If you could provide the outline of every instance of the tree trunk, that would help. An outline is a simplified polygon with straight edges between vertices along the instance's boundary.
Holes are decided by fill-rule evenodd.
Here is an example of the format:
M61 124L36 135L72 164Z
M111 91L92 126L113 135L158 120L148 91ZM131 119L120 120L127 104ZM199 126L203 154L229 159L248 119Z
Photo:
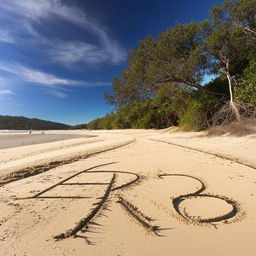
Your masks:
M227 61L226 66L226 74L228 81L229 86L230 100L230 105L232 112L233 110L237 121L240 121L241 119L239 111L235 103L234 102L233 97L233 93L232 88L233 90L232 82L232 78L230 74L229 67L229 61Z
M230 98L230 102L233 102L233 98L232 85L232 79L229 73L229 71L227 71L226 74L228 80L229 88Z

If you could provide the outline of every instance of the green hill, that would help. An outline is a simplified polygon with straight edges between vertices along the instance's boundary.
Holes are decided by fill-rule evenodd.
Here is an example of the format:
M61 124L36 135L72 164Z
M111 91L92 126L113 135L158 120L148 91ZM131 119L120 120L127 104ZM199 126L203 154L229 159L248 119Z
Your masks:
M69 129L87 129L87 124L78 124L73 126Z
M38 119L34 118L29 118L18 116L8 116L0 115L0 129L5 129L24 130L30 129L35 130L57 130L68 129L72 126L66 124L48 121Z

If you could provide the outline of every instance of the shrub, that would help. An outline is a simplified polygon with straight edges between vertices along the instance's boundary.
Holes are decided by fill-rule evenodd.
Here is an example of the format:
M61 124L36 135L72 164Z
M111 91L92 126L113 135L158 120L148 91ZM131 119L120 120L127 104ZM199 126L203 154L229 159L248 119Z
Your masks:
M211 120L214 114L220 106L220 103L219 98L213 95L206 94L206 93L202 91L198 91L193 94L192 94L189 99L187 105L187 107L180 117L179 125L185 128L190 129L200 130L208 128L211 124Z
M251 60L248 67L244 70L244 72L239 81L238 86L235 87L235 98L239 101L243 102L246 105L251 108L256 109L256 60Z

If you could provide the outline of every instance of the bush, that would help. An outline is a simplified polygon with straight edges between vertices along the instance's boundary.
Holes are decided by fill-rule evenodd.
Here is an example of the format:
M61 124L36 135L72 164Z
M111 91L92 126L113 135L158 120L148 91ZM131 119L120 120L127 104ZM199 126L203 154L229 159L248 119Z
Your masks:
M256 60L251 60L248 67L244 70L244 72L239 81L238 86L235 87L235 96L236 100L243 102L246 105L251 108L255 111L256 107Z
M208 128L211 125L211 121L214 114L220 106L220 103L219 98L213 95L210 95L202 91L198 91L193 94L192 94L189 99L187 105L187 107L180 117L179 125L187 129L200 130Z
M185 86L178 85L172 83L166 84L160 87L155 94L150 97L128 103L118 108L114 113L108 114L104 117L96 119L88 124L88 129L117 129L140 128L148 129L155 128L165 128L171 126L180 124L182 126L191 129L201 130L206 128L210 125L212 116L221 106L220 101L223 97L220 95L225 95L228 91L227 81L225 79L217 78L205 86L207 90L217 93L216 95L212 95L203 90L194 91Z

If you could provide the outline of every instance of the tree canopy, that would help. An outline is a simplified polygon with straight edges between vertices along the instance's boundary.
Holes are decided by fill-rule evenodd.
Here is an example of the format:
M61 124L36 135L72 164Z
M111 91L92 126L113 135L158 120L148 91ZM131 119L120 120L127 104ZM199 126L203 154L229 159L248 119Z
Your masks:
M104 118L98 119L94 123L104 128L128 128L132 127L157 128L179 124L206 127L210 124L212 116L224 105L224 101L229 99L233 106L233 92L236 91L235 97L247 104L248 100L255 96L249 94L254 91L255 85L254 75L250 76L253 72L255 65L256 41L256 0L229 0L219 5L215 5L210 13L209 19L199 22L194 21L186 24L177 23L172 27L161 33L156 37L148 36L142 41L138 43L138 47L130 51L127 68L123 70L118 78L114 78L112 84L112 94L104 94L108 103L116 106L116 110ZM204 80L209 74L217 78L208 84L204 84ZM250 107L256 108L254 99L250 101Z

